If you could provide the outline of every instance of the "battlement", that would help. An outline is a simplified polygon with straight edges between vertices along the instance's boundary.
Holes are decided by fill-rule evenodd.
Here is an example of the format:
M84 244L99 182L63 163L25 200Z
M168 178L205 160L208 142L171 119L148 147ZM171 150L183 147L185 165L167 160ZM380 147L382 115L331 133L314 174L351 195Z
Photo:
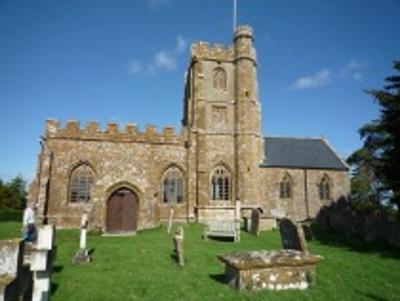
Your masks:
M144 132L140 132L136 124L126 124L125 129L121 132L117 123L108 123L105 130L102 130L98 122L87 122L85 127L81 129L79 121L74 120L70 120L66 123L65 127L61 127L59 121L54 119L47 119L46 124L45 139L60 139L106 141L119 142L133 142L157 144L180 144L184 142L183 133L176 134L173 126L167 126L163 128L162 132L158 132L156 126L152 125L147 125Z
M234 40L235 40L240 37L248 37L253 38L253 30L250 26L246 25L241 25L236 28L234 36Z
M234 51L232 47L227 48L220 44L214 44L210 46L210 44L202 41L192 43L191 50L191 55L192 59L205 59L221 61L232 61L234 58Z

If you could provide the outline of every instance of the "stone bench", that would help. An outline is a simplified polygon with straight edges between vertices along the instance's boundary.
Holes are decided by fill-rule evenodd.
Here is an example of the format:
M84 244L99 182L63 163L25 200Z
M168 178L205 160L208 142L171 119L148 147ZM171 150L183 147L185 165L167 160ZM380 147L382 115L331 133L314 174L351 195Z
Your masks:
M219 237L226 238L224 237L233 238L234 242L239 242L240 240L240 222L230 221L213 221L208 223L205 229L204 235L204 239L207 239L209 237Z
M239 290L247 290L256 291L265 289L270 290L305 289L314 285L316 281L316 264L323 259L321 256L311 255L308 253L295 250L287 250L271 251L264 250L260 251L238 252L216 256L217 258L225 264L225 269L226 281L233 287Z

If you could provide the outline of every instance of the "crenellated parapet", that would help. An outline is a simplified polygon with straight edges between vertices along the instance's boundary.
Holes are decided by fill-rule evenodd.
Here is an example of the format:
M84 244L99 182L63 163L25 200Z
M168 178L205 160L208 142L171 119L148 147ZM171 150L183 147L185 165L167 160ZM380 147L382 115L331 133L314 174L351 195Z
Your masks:
M192 59L204 59L208 60L227 61L232 61L234 58L234 49L231 47L227 48L220 44L214 44L210 46L208 43L200 41L201 42L195 42L191 47L191 55Z
M61 139L102 141L121 142L133 142L157 144L184 144L184 138L182 133L176 134L173 126L165 126L161 132L157 132L157 127L153 125L147 125L144 131L140 132L136 124L127 124L123 130L120 130L118 123L108 123L105 130L102 130L98 122L87 122L85 127L80 127L79 121L74 120L70 120L66 123L65 127L61 127L59 121L54 119L48 119L46 122L46 126L45 139Z

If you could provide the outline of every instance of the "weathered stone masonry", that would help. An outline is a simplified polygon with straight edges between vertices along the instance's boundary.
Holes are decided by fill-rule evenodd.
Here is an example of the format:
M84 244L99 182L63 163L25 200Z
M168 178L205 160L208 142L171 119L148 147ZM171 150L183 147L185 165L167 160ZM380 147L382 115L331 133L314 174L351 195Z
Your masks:
M172 127L166 127L159 133L154 126L149 126L141 133L134 124L129 124L123 129L119 129L117 124L111 122L104 131L94 122L89 122L84 128L76 121L69 121L64 128L55 120L48 120L38 161L37 176L30 188L30 198L39 202L42 220L65 227L79 227L80 217L84 210L88 212L91 226L107 230L107 220L111 218L124 218L121 207L109 208L116 192L130 191L137 201L136 217L138 230L153 227L166 220L174 207L173 219L179 221L202 221L233 218L235 201L240 200L243 206L242 215L250 214L251 208L261 207L268 217L272 209L281 209L294 219L315 217L320 207L347 195L349 190L349 182L346 166L322 139L318 139L316 155L321 157L317 164L313 164L315 139L305 139L304 143L313 147L303 153L304 158L288 162L268 150L274 146L264 142L261 131L261 113L258 91L256 51L253 46L253 30L245 25L236 30L233 46L229 48L198 42L192 45L184 92L184 113L181 132L176 134ZM72 183L72 172L81 165L87 166L93 172L93 183ZM71 202L71 190L90 184L90 200L86 202ZM286 175L290 180L289 197L283 198L280 194L280 181ZM329 198L321 200L319 186L323 178L329 179ZM165 180L165 173L172 168L176 174L182 175L182 181L178 180L172 183ZM167 193L175 196L175 202L164 202ZM119 202L130 202L122 194Z

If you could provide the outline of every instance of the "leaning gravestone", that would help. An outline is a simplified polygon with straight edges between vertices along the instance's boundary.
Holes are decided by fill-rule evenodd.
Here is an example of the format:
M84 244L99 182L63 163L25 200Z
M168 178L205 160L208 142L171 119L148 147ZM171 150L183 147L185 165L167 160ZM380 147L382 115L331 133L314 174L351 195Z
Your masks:
M260 223L261 215L262 213L260 208L255 208L257 209L253 209L251 215L251 228L250 233L251 233L258 236L259 235L260 227Z
M298 250L304 252L308 252L307 246L302 226L289 219L283 219L280 223L280 231L282 243L284 249L289 249Z
M184 266L185 262L184 261L184 257L183 242L184 236L183 229L181 226L175 233L174 238L173 236L174 252L174 258L176 261L180 266Z

